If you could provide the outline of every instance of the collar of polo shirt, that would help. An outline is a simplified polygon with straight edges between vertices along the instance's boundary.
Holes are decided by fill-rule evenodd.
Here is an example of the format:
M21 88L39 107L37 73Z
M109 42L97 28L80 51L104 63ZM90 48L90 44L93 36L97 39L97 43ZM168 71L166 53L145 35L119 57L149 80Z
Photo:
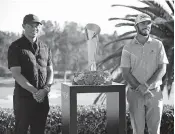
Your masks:
M142 44L140 43L139 42L136 38L136 35L134 38L134 43L137 44ZM149 35L148 41L147 39L147 43L149 43L153 40L152 39Z

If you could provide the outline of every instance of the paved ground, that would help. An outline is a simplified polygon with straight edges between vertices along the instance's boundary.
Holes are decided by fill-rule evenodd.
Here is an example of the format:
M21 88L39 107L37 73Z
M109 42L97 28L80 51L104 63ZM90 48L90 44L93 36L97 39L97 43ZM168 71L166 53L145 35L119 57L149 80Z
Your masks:
M12 108L12 101L14 81L12 78L8 79L0 78L0 107ZM55 79L56 82L52 87L49 98L50 102L50 105L61 105L61 93L60 95L61 83L64 81L61 79ZM80 94L77 96L78 104L84 105L88 105L93 103L94 100L98 94L99 93L91 93L87 94ZM164 104L169 104L174 105L174 87L170 96L170 98L168 98L166 90L165 89L163 93L164 97Z

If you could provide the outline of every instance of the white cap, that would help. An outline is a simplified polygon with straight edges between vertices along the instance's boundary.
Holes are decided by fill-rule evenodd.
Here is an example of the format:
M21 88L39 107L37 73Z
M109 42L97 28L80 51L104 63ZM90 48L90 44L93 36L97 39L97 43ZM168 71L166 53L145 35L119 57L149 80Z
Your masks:
M141 22L148 21L152 21L150 16L146 14L140 14L136 17L135 21L135 25L136 25Z

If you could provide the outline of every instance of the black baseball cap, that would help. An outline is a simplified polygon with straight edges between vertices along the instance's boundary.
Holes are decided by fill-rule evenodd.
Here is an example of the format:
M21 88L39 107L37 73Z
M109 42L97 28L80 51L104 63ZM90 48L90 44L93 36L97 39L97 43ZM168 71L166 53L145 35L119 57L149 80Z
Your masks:
M42 25L42 24L37 16L33 14L29 14L25 16L23 20L23 24L29 24L34 23L38 23Z

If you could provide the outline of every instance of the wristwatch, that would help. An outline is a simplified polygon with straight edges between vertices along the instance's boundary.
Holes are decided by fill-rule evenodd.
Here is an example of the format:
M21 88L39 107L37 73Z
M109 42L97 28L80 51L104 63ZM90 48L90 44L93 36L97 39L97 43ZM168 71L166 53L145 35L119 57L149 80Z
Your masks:
M48 92L50 92L50 87L51 89L52 84L46 84L44 87L44 89Z

